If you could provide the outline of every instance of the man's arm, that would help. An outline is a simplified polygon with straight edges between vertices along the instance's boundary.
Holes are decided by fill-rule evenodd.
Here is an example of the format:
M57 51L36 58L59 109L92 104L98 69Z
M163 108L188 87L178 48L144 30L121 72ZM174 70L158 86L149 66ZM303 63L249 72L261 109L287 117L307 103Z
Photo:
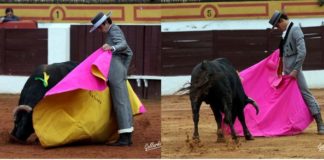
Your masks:
M306 48L304 39L304 35L300 28L295 29L297 30L294 30L292 37L293 35L293 40L295 40L296 44L297 56L296 61L294 66L294 70L299 71L301 70L302 66L306 56Z
M115 45L112 46L113 50L111 51L115 52L118 51L116 52L123 50L127 48L127 43L125 38L124 35L121 30L118 26L115 26L111 28L110 35L112 39L112 40Z

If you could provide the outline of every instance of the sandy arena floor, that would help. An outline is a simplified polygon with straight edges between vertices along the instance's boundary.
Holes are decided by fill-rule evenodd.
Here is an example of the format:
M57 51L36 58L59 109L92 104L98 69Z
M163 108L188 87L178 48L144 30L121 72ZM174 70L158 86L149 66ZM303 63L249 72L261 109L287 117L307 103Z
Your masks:
M8 133L11 129L13 125L12 118L12 109L16 106L19 96L17 95L0 95L0 158L161 158L200 158L324 158L324 136L316 135L316 125L314 121L302 134L294 136L274 137L270 138L256 137L254 141L245 141L242 137L240 140L240 145L236 146L231 143L216 143L216 125L210 109L205 105L201 108L200 131L201 143L194 143L191 139L193 126L191 110L189 100L187 96L168 96L162 97L162 114L161 111L160 102L157 100L142 100L149 112L141 116L135 117L135 121L134 146L125 148L117 147L110 147L103 145L95 144L72 146L67 146L50 149L43 149L40 144L34 143L35 135L29 138L29 145L13 144L8 142ZM161 139L162 134L162 149L156 149L148 151L144 149L145 145L153 142L158 143ZM312 90L320 105L324 107L324 90ZM162 118L162 128L160 131L161 123ZM324 114L323 109L322 107L322 114Z
M193 126L192 115L189 98L188 96L166 96L162 98L162 157L167 158L324 158L324 135L317 135L316 124L314 120L309 127L301 134L293 136L273 137L269 138L261 137L255 137L255 140L246 142L244 138L240 138L240 145L237 146L230 142L224 143L216 143L216 124L212 112L209 107L205 104L201 107L199 127L200 138L201 142L199 144L192 141ZM320 104L322 113L324 116L324 90L312 90L312 92Z
M13 128L12 110L18 104L19 95L9 95L1 94L0 97L0 158L161 158L161 148L145 151L145 144L157 144L161 142L161 109L160 100L142 100L148 112L134 118L134 123L135 131L133 137L133 145L130 147L109 147L105 145L97 144L82 145L66 146L57 148L47 149L42 148L40 144L34 143L36 138L33 134L28 140L28 144L24 145L20 144L13 144L8 141L8 133Z

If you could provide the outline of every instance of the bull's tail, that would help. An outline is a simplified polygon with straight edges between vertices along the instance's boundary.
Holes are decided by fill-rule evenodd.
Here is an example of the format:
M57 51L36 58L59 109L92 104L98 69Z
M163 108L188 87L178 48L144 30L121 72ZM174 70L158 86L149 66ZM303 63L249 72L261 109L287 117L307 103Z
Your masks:
M256 110L256 114L260 113L259 112L259 108L257 104L252 98L248 97L247 98L246 100L247 104L251 104L255 109Z
M181 88L177 91L173 94L175 95L189 95L191 86L191 84L192 83L188 82L184 84L182 88Z

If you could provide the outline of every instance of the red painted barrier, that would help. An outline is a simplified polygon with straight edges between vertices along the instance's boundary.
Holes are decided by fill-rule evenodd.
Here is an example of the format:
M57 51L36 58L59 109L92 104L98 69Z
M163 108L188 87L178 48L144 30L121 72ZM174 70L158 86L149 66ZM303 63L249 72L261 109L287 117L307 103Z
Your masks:
M8 22L0 23L0 30L1 28L12 29L36 29L37 27L37 22L33 20L22 20L20 21L12 21Z

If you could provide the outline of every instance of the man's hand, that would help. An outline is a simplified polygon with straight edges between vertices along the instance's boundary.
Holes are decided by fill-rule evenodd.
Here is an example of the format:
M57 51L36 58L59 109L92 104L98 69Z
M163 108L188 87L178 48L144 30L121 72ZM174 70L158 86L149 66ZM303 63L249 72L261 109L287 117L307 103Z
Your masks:
M297 78L298 71L297 70L293 70L289 75L295 78Z
M112 48L109 44L105 43L102 47L103 50L108 51L106 50L112 51Z

